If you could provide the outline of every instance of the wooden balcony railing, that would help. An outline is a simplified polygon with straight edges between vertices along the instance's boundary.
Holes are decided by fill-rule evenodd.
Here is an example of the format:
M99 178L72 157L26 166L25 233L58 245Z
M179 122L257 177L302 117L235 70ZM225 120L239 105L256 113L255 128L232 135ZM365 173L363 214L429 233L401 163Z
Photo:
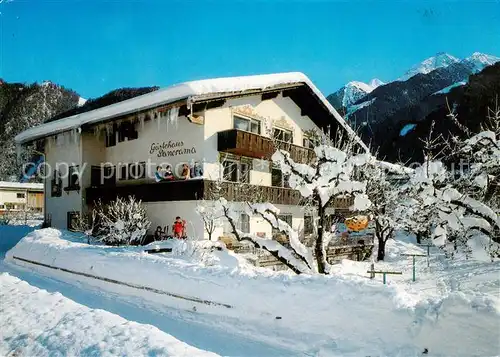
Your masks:
M193 179L155 183L155 182L138 183L116 186L95 186L87 188L85 192L85 199L88 205L100 200L103 204L119 197L125 198L129 196L133 196L144 202L179 201L188 201L205 199L209 200L223 197L230 201L270 202L274 204L293 205L298 205L302 196L298 191L286 188L261 186L257 185L243 184L231 182L223 182L219 184L214 181L199 179Z
M281 142L277 145L269 138L253 133L234 129L229 130L218 132L218 151L227 152L248 157L270 159L272 155L278 148L288 151L295 162L302 163L311 163L314 159L315 155L313 150L286 142Z
M292 189L279 187L273 187L227 182L218 183L214 181L205 181L204 199L210 199L219 196L223 197L230 201L236 201L243 202L247 201L252 202L269 202L273 204L294 205L298 205L302 197L298 191Z

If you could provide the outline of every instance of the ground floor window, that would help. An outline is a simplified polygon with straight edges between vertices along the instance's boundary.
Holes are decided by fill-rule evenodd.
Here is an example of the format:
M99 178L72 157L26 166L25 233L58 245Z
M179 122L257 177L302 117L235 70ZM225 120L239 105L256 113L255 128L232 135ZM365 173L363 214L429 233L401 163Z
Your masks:
M247 214L243 213L240 215L239 228L240 230L245 233L250 233L250 216Z
M292 224L292 215L290 214L281 214L277 216L279 217L278 218L283 221L287 223L291 228ZM279 229L273 228L273 235L274 233L278 233L281 231L277 230Z
M60 197L62 193L62 179L59 170L54 170L53 177L51 181L51 197Z
M67 212L67 228L69 231L73 231L76 229L79 217L79 212L73 211L69 212Z
M314 225L313 216L311 215L305 215L304 218L304 235L309 235L314 233Z

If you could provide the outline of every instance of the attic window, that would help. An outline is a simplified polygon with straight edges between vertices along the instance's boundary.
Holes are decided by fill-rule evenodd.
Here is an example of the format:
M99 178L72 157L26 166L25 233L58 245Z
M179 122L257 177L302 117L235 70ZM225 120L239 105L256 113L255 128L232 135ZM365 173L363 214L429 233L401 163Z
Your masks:
M234 115L236 116L233 116L234 128L235 129L251 132L260 135L261 131L261 124L259 120L246 118L238 116Z
M291 143L293 143L293 135L292 131L286 130L285 129L273 128L273 138L279 141Z
M303 146L306 148L313 149L321 144L319 138L304 136L303 139Z

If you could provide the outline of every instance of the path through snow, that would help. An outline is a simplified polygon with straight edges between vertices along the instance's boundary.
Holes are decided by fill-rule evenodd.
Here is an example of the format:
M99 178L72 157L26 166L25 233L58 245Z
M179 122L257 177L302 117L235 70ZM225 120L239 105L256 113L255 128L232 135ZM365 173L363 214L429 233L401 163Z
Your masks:
M103 310L92 309L74 302L59 293L51 293L37 288L4 272L0 277L0 324L1 328L0 355L9 356L142 356L216 357L214 353L203 351L178 340L153 326L140 324Z

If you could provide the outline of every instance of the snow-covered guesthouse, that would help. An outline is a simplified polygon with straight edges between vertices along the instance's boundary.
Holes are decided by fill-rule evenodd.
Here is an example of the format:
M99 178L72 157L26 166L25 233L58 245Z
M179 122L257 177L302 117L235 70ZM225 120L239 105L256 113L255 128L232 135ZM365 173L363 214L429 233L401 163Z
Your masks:
M170 226L177 215L187 221L187 235L199 237L206 236L202 220L195 210L200 200L212 200L215 187L227 200L244 201L250 199L234 188L243 184L259 194L260 199L274 204L281 210L281 218L307 234L312 228L312 214L299 205L300 193L287 187L287 180L269 159L278 144L289 151L293 160L305 163L313 159L314 133L319 130L333 132L344 130L354 137L362 148L367 148L309 79L303 73L279 73L275 74L202 80L183 83L94 110L48 122L20 133L15 139L18 145L37 144L43 148L45 159L45 219L54 227L63 229L70 228L75 217L82 212L86 212L98 200L105 202L118 197L134 196L143 201L152 224L151 228ZM240 230L267 236L274 234L266 222L241 214ZM219 227L212 239L223 234L227 227Z

